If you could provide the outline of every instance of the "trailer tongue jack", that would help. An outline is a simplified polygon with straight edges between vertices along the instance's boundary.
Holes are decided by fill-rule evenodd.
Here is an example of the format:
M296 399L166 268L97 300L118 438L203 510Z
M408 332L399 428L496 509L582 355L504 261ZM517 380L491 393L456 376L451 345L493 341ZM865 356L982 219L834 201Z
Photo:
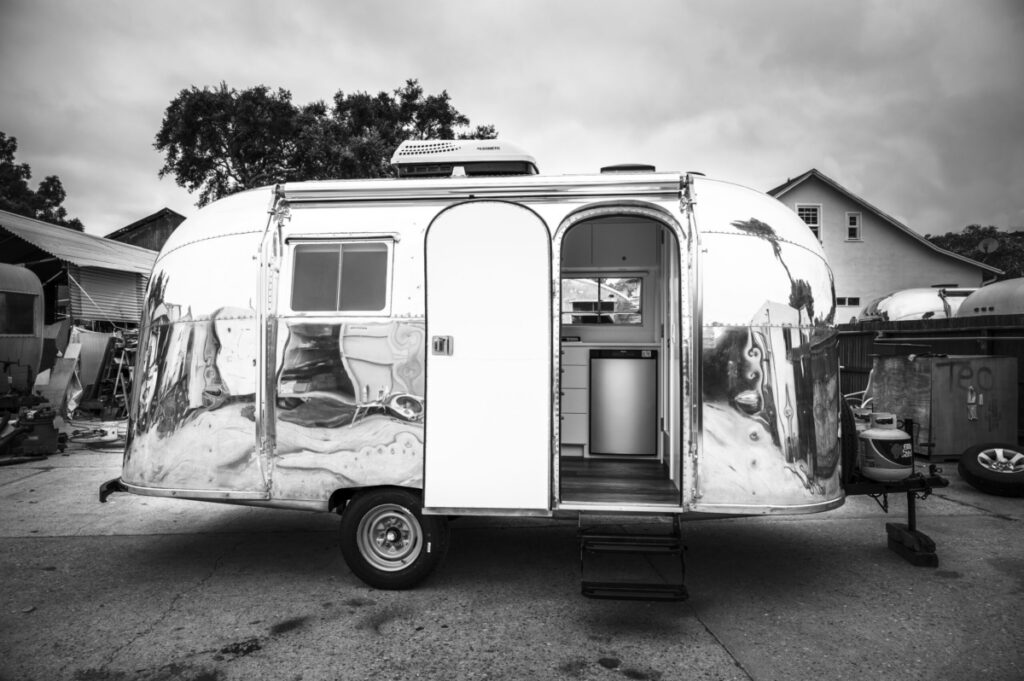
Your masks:
M916 499L925 500L935 488L945 487L949 485L949 481L938 474L940 470L936 465L930 465L927 475L915 473L902 480L886 482L875 482L862 479L846 484L846 492L847 496L860 495L867 495L872 497L887 514L889 509L888 493L905 493L907 500L907 523L885 523L889 548L915 566L924 567L938 567L938 558L934 541L927 535L917 529L916 508Z

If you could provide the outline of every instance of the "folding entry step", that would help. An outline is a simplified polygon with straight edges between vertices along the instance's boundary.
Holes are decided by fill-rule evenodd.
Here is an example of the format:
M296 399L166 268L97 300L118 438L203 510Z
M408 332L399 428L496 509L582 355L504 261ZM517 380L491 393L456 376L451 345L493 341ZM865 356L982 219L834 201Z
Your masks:
M579 532L581 571L581 592L584 597L603 599L665 601L682 601L689 597L684 584L685 572L684 551L678 519L674 516L645 517L599 516L601 524L593 524L581 513L579 519Z

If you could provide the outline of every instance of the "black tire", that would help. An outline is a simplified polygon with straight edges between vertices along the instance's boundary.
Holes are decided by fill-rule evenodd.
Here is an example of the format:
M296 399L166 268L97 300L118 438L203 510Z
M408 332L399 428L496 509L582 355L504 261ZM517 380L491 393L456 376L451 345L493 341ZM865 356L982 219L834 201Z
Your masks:
M859 444L855 420L852 409L846 400L840 400L840 409L841 449L841 481L844 487L854 479L858 456Z
M427 578L442 560L447 551L449 534L446 519L441 516L422 516L420 496L408 490L397 488L384 488L363 492L355 496L342 512L340 544L342 554L351 571L368 585L379 589L399 590L412 588Z
M980 491L993 495L1013 497L1024 497L1024 448L1016 445L1001 443L989 443L970 447L961 455L958 465L958 471L961 477Z

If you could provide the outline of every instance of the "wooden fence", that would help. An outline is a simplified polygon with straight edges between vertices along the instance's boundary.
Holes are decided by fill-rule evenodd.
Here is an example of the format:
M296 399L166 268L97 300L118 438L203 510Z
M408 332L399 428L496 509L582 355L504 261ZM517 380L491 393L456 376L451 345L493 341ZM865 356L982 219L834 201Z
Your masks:
M841 391L846 394L866 389L874 356L941 355L984 355L1013 357L1017 358L1017 404L1018 442L1024 442L1024 352L1024 315L1003 315L997 316L892 322L878 321L851 323L838 326L840 337Z

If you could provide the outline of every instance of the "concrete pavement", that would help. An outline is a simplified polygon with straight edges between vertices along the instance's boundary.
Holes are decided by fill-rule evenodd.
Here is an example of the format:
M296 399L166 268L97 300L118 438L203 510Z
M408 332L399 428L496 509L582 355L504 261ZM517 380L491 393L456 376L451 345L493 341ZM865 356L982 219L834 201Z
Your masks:
M984 496L957 479L954 464L944 467L953 484L918 505L919 526L938 543L939 568L914 568L886 548L885 521L903 521L904 500L894 496L888 517L868 498L854 498L838 511L812 516L704 521L685 525L690 601L680 604L595 601L580 598L575 522L465 518L452 523L452 545L446 562L423 587L405 593L369 589L347 571L337 549L337 518L331 515L118 495L99 505L97 486L119 473L120 453L76 449L68 454L0 469L0 679L102 680L355 679L794 679L1024 679L1024 648L1018 642L1024 618L1024 500Z

